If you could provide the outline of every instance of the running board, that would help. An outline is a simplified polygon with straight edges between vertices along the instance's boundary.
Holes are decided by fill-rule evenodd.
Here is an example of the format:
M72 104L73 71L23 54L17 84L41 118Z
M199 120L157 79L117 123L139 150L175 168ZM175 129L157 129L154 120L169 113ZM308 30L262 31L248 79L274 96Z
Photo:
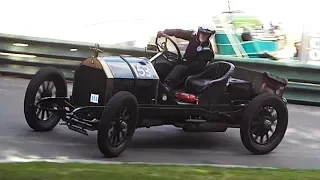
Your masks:
M194 123L203 123L207 122L207 120L199 119L187 119L184 121Z
M219 122L204 122L206 123L201 123L196 125L194 124L188 124L182 128L186 132L224 132L226 131L228 127L227 123Z

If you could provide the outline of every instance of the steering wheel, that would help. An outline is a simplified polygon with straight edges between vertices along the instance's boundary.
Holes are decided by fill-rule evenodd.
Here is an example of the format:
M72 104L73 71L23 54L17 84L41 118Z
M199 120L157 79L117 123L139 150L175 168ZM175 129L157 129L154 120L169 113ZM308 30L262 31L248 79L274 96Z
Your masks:
M163 54L165 58L169 61L176 63L183 61L182 56L180 50L178 46L168 35L164 34L165 39L166 37L165 41L160 44L158 42L158 36L155 40L155 45L156 45L159 52L163 51ZM171 41L171 44L172 42L174 46L177 51L177 54L172 52L168 51L167 44L168 41L167 40Z

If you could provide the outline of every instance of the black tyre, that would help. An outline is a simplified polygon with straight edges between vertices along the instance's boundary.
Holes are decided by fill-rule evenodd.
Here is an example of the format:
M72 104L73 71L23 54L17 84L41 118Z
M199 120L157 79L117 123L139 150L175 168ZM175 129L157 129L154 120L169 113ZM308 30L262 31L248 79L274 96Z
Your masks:
M270 93L264 93L256 97L249 103L244 112L243 118L240 125L240 132L242 141L245 147L254 154L260 155L262 154L266 154L274 150L280 143L285 135L288 123L288 111L285 103L282 99L275 95Z
M110 99L105 108L101 116L98 129L97 138L99 148L102 154L106 157L110 158L119 156L127 147L132 138L136 128L138 120L138 104L135 96L127 91L122 91L117 93Z
M26 120L28 124L33 130L38 131L49 131L53 129L57 125L61 118L61 115L56 112L42 110L35 107L35 103L41 98L48 97L67 97L67 85L66 80L63 74L57 69L53 67L44 67L39 70L30 81L28 86L26 90L24 101L24 112ZM46 105L48 108L53 106L53 104Z

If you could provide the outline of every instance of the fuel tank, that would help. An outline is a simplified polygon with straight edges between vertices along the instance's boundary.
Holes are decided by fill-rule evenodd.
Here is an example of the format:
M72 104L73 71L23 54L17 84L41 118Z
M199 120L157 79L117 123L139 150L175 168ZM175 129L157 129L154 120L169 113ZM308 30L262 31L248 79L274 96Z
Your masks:
M74 80L72 93L72 97L71 99L76 106L101 105L105 105L114 94L120 91L129 91L135 95L139 104L146 104L153 103L157 98L157 93L159 82L159 78L157 73L151 63L147 60L141 58L117 56L106 56L104 57L93 57L85 59L74 73Z

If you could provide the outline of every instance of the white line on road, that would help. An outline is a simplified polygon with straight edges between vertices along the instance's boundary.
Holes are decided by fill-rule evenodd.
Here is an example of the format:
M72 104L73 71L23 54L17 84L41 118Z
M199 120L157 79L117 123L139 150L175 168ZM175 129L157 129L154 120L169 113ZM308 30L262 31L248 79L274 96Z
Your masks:
M73 159L30 159L15 157L10 157L9 160L0 160L0 163L6 163L25 162L45 162L64 163L80 163L93 164L91 163L100 164L138 164L157 165L171 165L190 166L203 166L218 167L237 168L242 168L261 169L277 169L279 168L269 167L247 166L239 165L230 165L210 164L199 164L179 163L156 163L136 162L130 162L110 161L93 160Z

